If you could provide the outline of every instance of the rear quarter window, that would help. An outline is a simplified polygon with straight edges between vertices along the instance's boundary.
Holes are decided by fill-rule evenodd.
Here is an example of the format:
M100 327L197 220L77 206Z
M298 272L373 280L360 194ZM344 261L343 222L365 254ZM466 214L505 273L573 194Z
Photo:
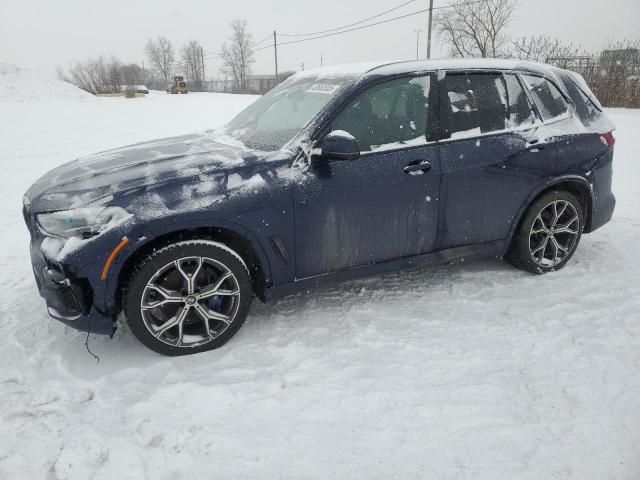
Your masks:
M576 112L581 121L587 125L597 120L602 114L602 112L577 84L570 78L563 78L563 82L568 93L576 107Z
M523 75L522 77L536 104L544 120L547 121L552 120L561 116L568 112L569 108L569 104L560 91L555 85L545 78L531 75Z

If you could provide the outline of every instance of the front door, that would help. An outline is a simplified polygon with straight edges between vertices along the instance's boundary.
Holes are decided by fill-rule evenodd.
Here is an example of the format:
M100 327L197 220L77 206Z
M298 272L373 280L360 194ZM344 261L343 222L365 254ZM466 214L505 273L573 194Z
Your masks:
M360 145L361 157L351 161L329 161L325 164L310 166L294 189L296 252L296 278L300 279L433 251L437 234L440 166L437 146L427 141L432 76L424 75L393 80L375 85L349 101L332 122L330 130L343 130L352 134Z

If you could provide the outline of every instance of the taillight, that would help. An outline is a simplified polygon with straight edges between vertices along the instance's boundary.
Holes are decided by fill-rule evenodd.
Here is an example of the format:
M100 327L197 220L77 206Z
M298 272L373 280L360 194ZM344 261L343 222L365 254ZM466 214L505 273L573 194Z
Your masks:
M603 144L604 145L608 148L612 148L614 146L615 142L615 138L613 134L613 131L606 133L600 135L600 139Z

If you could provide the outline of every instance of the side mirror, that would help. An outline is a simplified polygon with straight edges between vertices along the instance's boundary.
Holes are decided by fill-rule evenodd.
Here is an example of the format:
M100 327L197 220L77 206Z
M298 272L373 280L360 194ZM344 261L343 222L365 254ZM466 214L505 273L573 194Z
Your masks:
M348 132L340 130L330 132L323 140L321 147L321 154L318 160L353 160L360 157L360 148L356 139Z

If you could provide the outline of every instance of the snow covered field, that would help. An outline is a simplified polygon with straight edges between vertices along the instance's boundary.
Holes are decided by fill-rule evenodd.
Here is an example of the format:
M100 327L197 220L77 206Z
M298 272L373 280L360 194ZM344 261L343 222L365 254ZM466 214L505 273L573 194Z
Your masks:
M100 358L99 364L84 349L85 336L49 319L36 289L28 257L28 236L21 217L21 196L28 185L50 167L79 156L137 141L219 126L254 99L220 94L166 95L162 92L135 99L89 97L62 89L42 90L36 96L17 92L0 98L0 365L0 479L370 478L631 480L640 478L640 161L637 152L640 111L609 110L618 126L614 183L619 204L613 222L583 240L568 268L544 277L531 276L497 261L480 261L386 275L309 292L266 305L256 302L245 326L222 350L169 360L141 347L125 328L112 339L92 336L89 345Z

